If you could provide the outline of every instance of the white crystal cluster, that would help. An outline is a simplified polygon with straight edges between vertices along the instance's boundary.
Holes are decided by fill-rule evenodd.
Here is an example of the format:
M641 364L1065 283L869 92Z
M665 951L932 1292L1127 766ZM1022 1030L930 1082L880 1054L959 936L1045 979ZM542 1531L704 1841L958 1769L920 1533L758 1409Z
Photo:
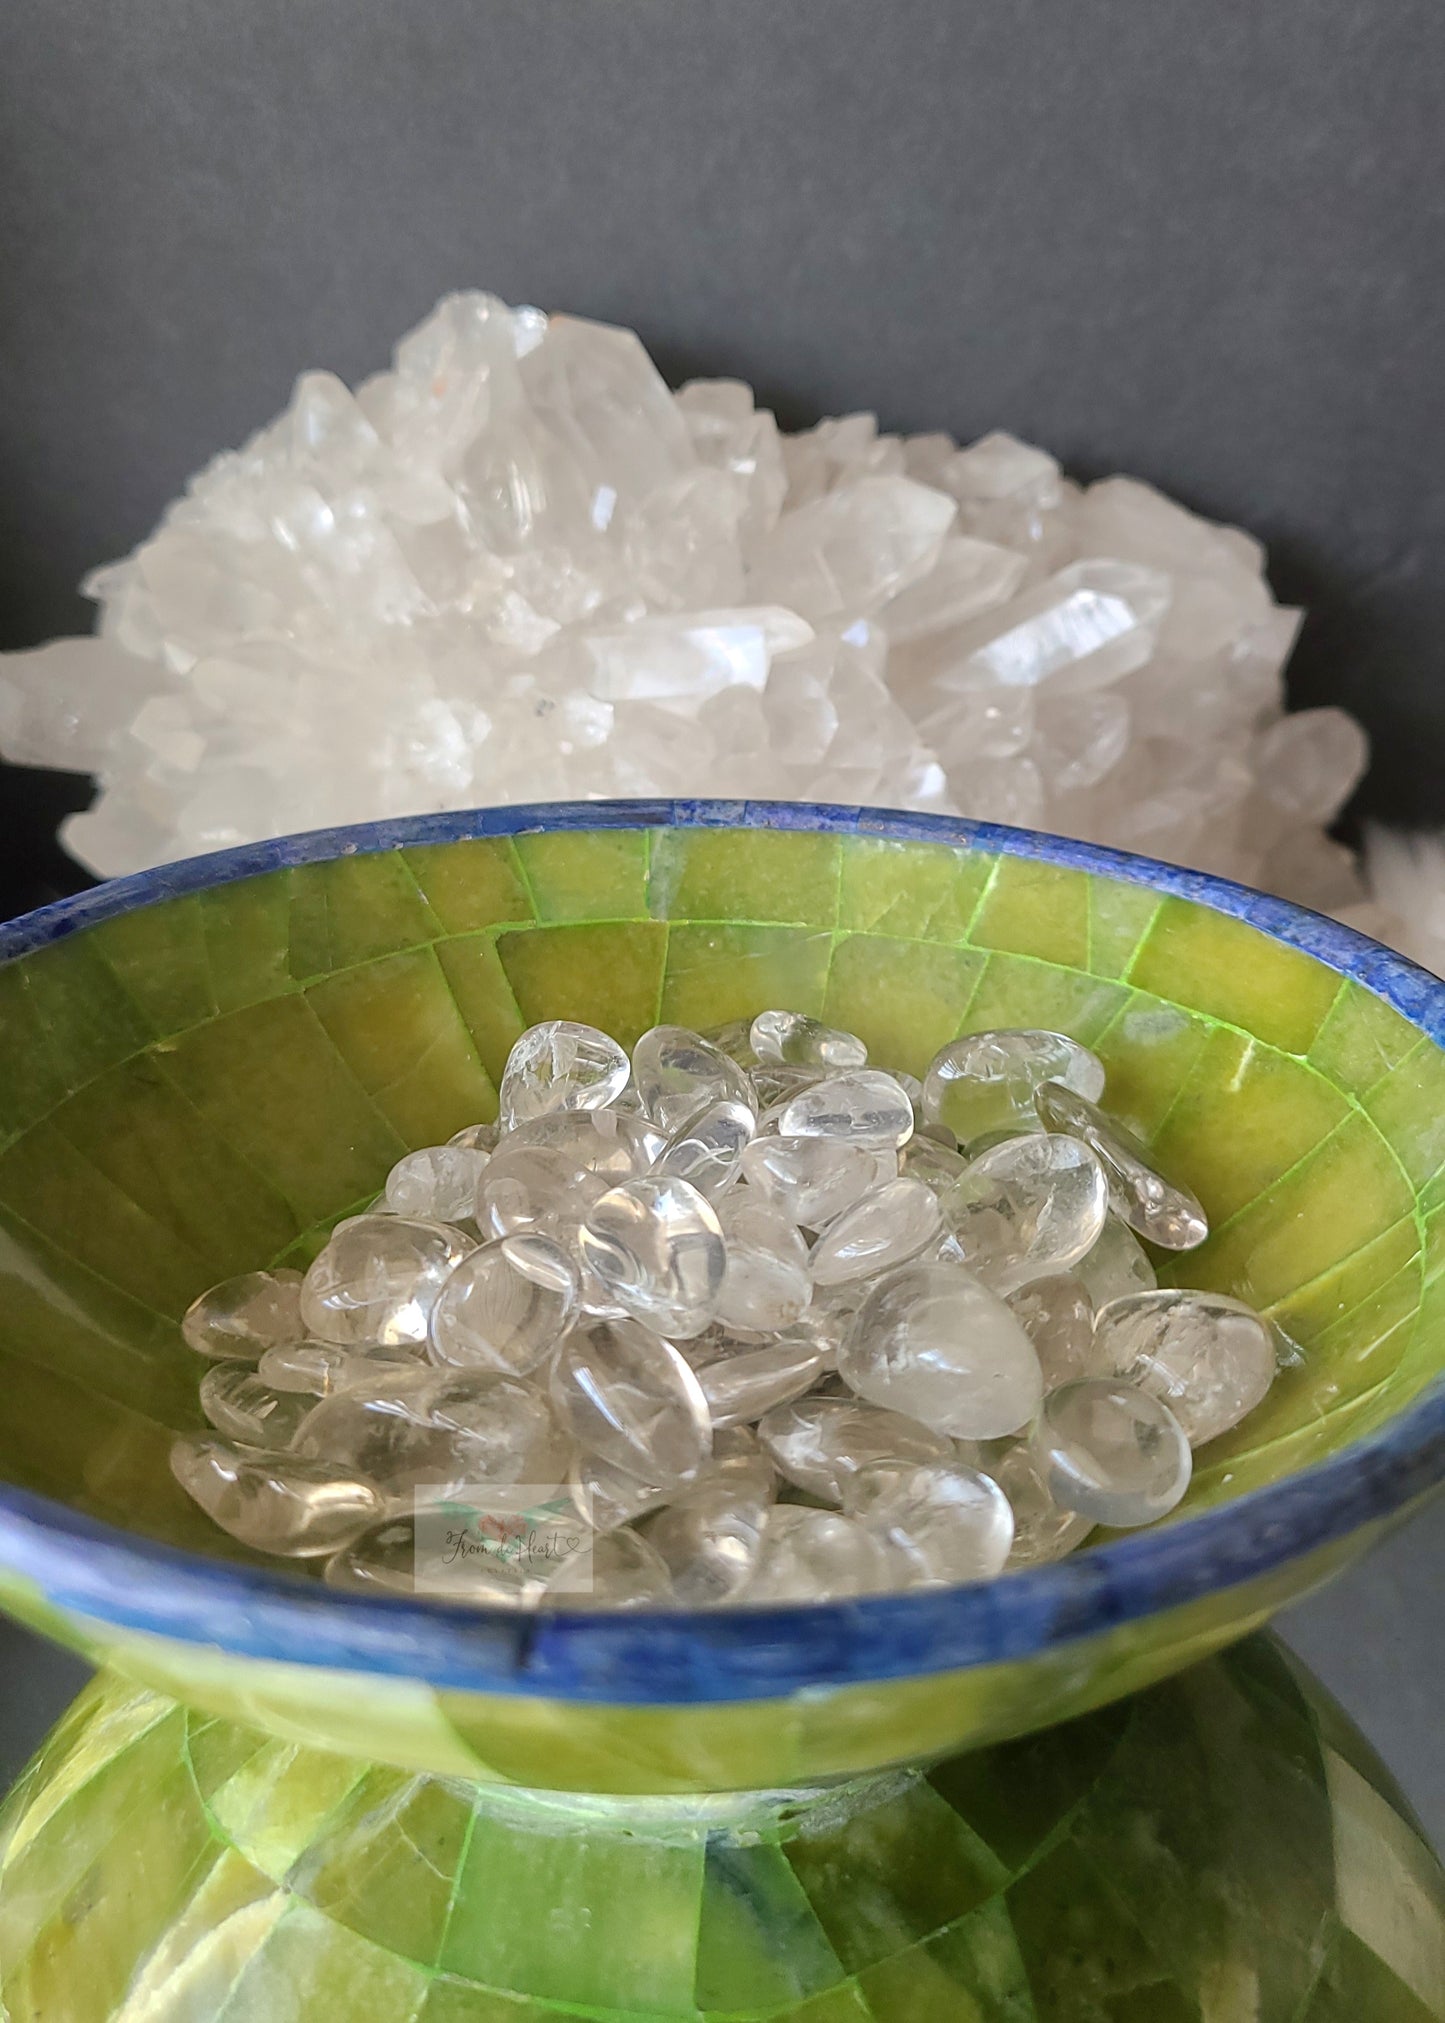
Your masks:
M63 640L0 665L0 748L17 761L98 771L103 792L63 833L75 855L105 874L309 827L517 800L703 793L907 806L1043 827L1234 875L1335 911L1363 898L1354 859L1322 833L1365 765L1364 734L1337 708L1284 714L1281 675L1298 616L1272 601L1258 544L1122 477L1080 488L1042 451L997 433L962 449L945 435L886 436L861 413L786 436L741 383L703 380L672 394L633 333L467 294L447 298L355 395L329 373L304 374L284 415L200 473L136 553L88 580L100 608L98 638Z
M1238 1424L1267 1394L1277 1367L1272 1327L1243 1303L1216 1293L1159 1288L1141 1237L1167 1253L1202 1243L1208 1224L1194 1195L1151 1170L1137 1143L1098 1106L1106 1076L1096 1055L1060 1033L977 1032L942 1048L922 1083L871 1065L861 1039L777 1009L710 1036L667 1025L644 1034L631 1056L603 1031L559 1020L531 1029L515 1045L501 1088L500 1121L406 1156L371 1210L341 1222L308 1272L256 1272L202 1294L183 1322L187 1341L211 1362L199 1394L216 1436L178 1440L171 1461L182 1487L244 1544L288 1558L320 1558L339 1587L500 1605L758 1605L978 1580L1064 1556L1097 1525L1142 1526L1173 1510L1191 1481L1192 1451ZM563 1513L560 1551L488 1550L484 1539L535 1540L539 1510ZM438 1506L449 1546L481 1522L471 1556L435 1551Z

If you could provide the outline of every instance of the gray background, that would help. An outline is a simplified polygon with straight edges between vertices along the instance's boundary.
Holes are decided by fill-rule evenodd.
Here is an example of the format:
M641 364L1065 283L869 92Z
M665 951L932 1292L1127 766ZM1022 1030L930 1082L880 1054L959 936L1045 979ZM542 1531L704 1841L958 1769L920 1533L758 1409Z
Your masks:
M1277 591L1312 608L1291 680L1296 702L1346 702L1374 732L1377 758L1359 805L1410 823L1445 819L1445 488L1438 479L1445 407L1440 85L1445 73L1445 10L1431 0L734 0L5 0L0 38L0 644L21 645L89 622L73 585L87 567L132 545L196 465L273 414L303 365L362 375L440 292L464 284L637 325L670 375L731 372L756 382L788 423L869 405L892 427L1010 428L1046 443L1083 476L1122 467L1267 538ZM1432 1721L1445 1635L1436 1589L1445 1522L1439 1513L1291 1622L1291 1635L1354 1709L1445 1837L1445 1760ZM0 910L13 911L77 882L48 836L83 785L5 770L0 777ZM0 1656L11 1755L27 1745L63 1690L7 1631Z

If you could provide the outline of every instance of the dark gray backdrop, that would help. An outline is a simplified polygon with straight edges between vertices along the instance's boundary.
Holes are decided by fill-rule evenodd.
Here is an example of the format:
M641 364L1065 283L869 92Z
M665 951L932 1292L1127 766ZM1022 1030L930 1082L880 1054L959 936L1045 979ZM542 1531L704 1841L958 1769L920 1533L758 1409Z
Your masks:
M303 365L362 375L442 291L464 284L637 325L670 374L735 373L756 382L792 424L855 405L876 407L887 425L975 434L1000 424L1044 442L1084 476L1122 467L1268 539L1279 593L1312 607L1291 683L1296 701L1344 701L1375 733L1378 757L1361 805L1412 822L1443 819L1445 543L1441 89L1445 17L1432 0L769 0L6 0L0 23L0 644L19 645L89 622L73 585L87 567L132 545L193 467L274 413ZM1445 1831L1445 1764L1428 1731L1443 1628L1431 1578L1445 1535L1436 1521L1300 1622L1299 1641L1342 1687ZM84 789L6 770L0 802L0 909L14 911L75 881L48 832ZM14 1747L24 1722L20 1660L0 1645L16 1708Z

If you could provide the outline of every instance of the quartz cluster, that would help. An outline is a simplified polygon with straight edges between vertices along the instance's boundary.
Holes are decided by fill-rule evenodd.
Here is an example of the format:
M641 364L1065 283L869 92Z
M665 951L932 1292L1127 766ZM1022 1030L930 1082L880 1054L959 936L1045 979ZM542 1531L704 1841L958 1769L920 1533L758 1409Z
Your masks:
M1208 1235L1205 1214L1190 1191L1152 1170L1140 1146L1102 1107L1105 1073L1095 1054L1061 1033L1020 1030L975 1033L944 1046L921 1081L870 1064L862 1040L798 1014L778 1009L709 1035L661 1025L628 1052L601 1030L560 1020L531 1028L512 1050L497 1121L406 1156L369 1209L340 1223L308 1271L259 1271L211 1289L186 1314L185 1338L209 1363L199 1394L214 1435L175 1442L176 1478L214 1520L251 1548L326 1562L326 1577L343 1588L519 1606L756 1605L978 1580L1063 1557L1099 1525L1137 1527L1173 1510L1189 1486L1192 1450L1235 1426L1262 1400L1276 1374L1276 1336L1266 1319L1221 1293L1159 1287L1147 1249L1187 1252ZM426 1511L457 1506L514 1527L554 1502L571 1511L576 1543L545 1561L487 1548L442 1568L425 1550Z
M74 854L105 875L309 827L511 801L710 793L949 811L1081 836L1238 877L1328 910L1349 909L1364 896L1353 857L1323 831L1365 766L1364 734L1337 708L1284 714L1281 673L1299 616L1272 601L1259 544L1121 476L1081 488L1045 452L998 433L961 448L946 435L889 436L861 413L788 435L737 381L697 381L673 394L632 332L465 294L446 299L355 394L328 373L304 374L284 415L198 474L147 542L86 585L101 607L97 638L63 640L0 663L0 748L17 761L98 771L103 791L63 832Z

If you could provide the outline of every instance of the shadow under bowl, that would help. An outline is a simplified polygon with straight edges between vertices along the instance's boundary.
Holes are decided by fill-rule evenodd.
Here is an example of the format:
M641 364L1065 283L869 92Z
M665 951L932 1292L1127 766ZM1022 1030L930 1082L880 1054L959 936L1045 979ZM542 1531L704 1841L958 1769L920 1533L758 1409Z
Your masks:
M1242 1635L1357 1554L1445 1474L1445 984L1341 926L1217 879L1045 836L931 817L796 805L673 802L558 805L426 818L286 839L124 879L0 929L0 1602L28 1623L180 1701L305 1742L472 1781L605 1793L683 1793L810 1786L1040 1728L1147 1684ZM1109 1103L1204 1200L1214 1234L1163 1276L1238 1294L1267 1311L1304 1351L1245 1425L1201 1451L1189 1496L1170 1522L988 1584L821 1605L733 1612L518 1615L352 1596L243 1552L184 1500L166 1465L170 1439L203 1423L178 1319L197 1292L235 1271L309 1260L336 1219L369 1200L401 1152L493 1114L502 1066L518 1032L543 1017L582 1018L630 1042L658 1020L704 1027L773 1005L809 1011L862 1034L876 1058L915 1072L957 1033L1016 1024L1065 1029L1097 1050L1109 1070Z

